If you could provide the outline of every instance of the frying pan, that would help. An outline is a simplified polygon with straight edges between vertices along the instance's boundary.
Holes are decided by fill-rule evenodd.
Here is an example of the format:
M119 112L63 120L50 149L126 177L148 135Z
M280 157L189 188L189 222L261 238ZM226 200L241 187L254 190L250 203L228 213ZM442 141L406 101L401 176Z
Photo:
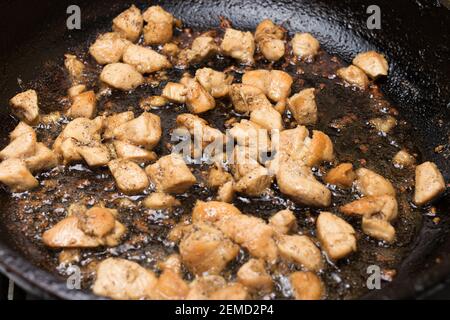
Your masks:
M450 84L448 80L450 52L450 14L444 2L419 0L413 1L391 1L387 0L367 1L344 0L334 1L316 0L312 1L300 0L221 0L215 1L186 0L182 1L153 1L183 20L187 26L205 29L218 26L220 15L229 18L235 27L241 29L254 29L258 22L265 18L281 23L291 32L299 31L310 32L316 36L325 50L349 62L356 53L372 49L385 53L390 64L390 75L382 84L382 90L398 108L405 119L412 123L424 158L437 163L444 175L446 181L450 181L449 143L450 137ZM133 3L143 8L149 5L149 1L68 1L64 0L54 1L44 0L38 1L15 0L1 2L0 7L0 36L1 46L0 101L3 106L0 110L0 138L4 140L14 123L6 107L8 99L21 90L20 81L27 82L39 74L41 66L48 61L61 61L64 53L81 42L109 28L112 18ZM450 195L445 195L436 205L442 221L437 225L429 218L425 217L420 233L411 247L412 251L399 267L397 277L381 290L372 291L362 298L392 299L399 298L426 298L441 287L450 274L450 218ZM33 264L30 254L15 246L0 220L0 270L27 290L43 298L88 299L96 298L90 293L67 289L64 281ZM82 16L82 29L70 31L66 28L66 8L73 3L80 5ZM366 23L368 16L366 8L375 2L381 9L381 30L368 30ZM432 150L438 145L445 145L444 151L438 154ZM4 204L0 203L0 213Z

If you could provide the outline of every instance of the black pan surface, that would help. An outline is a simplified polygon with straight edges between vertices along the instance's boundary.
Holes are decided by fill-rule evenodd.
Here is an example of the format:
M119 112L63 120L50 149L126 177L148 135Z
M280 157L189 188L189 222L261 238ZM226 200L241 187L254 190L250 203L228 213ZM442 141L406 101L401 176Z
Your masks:
M415 1L376 1L381 9L382 26L380 30L368 30L366 26L368 1L293 1L257 0L189 1L153 1L152 4L160 4L183 20L185 25L202 29L217 27L220 15L229 18L235 27L242 29L253 29L260 20L268 18L284 25L290 31L313 32L327 52L337 55L348 62L358 52L374 49L385 53L390 64L391 74L382 85L383 92L398 106L401 113L413 126L423 157L437 163L448 182L450 178L450 84L448 80L450 53L450 15L448 9L437 2ZM21 84L34 79L48 61L62 61L63 54L86 39L86 34L94 38L98 31L108 30L111 19L132 3L128 1L76 1L82 11L82 29L78 31L68 31L65 24L67 6L74 3L67 1L41 1L37 4L30 1L20 0L0 4L0 40L2 44L0 84L0 101L6 107L9 98L21 90ZM389 298L426 297L448 276L450 268L450 220L445 213L449 213L450 196L446 195L436 205L442 221L438 224L433 223L431 217L425 217L421 231L415 242L411 253L399 268L396 279L380 291L373 291L364 298ZM95 298L91 294L67 289L65 284L47 272L35 267L28 257L22 255L5 232L0 232L0 269L27 289L44 297L75 299ZM0 138L4 140L14 124L6 108L0 108ZM150 5L147 1L131 1L142 7ZM443 151L437 154L433 149L438 145L444 145ZM0 220L0 230L4 230Z

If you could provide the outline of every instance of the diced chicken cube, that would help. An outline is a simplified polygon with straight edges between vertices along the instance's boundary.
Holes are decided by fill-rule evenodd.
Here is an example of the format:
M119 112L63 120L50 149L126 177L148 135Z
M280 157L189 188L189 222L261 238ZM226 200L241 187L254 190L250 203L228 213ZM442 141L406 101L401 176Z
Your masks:
M187 113L177 115L176 121L178 126L186 128L192 136L196 139L202 143L202 148L206 147L211 144L216 143L224 144L225 138L221 131L212 127L208 125L207 121L195 115Z
M311 272L303 272L295 272L290 275L290 282L293 292L295 300L321 300L324 296L324 291L325 291L323 283L317 275Z
M324 185L317 181L311 171L311 169L300 162L296 161L284 161L279 165L279 169L276 175L277 180L280 191L293 199L296 203L318 207L328 207L331 203L331 192Z
M172 39L173 33L173 29L174 19L172 15L159 6L150 6L143 14L143 19L148 23L144 28L144 40L145 44L150 45L155 45L164 44L168 42Z
M144 82L144 79L140 73L132 66L128 64L120 63L112 63L114 64L109 64L104 67L100 75L100 79L111 87L125 91L133 90Z
M390 243L394 241L396 233L394 227L387 221L379 219L373 218L367 218L363 217L361 226L364 233L376 239L384 241Z
M377 129L377 131L384 133L388 133L397 125L397 121L394 117L390 116L384 116L386 117L381 117L372 119L368 122Z
M287 209L286 210L282 210L273 215L269 220L269 225L277 232L281 234L286 234L290 231L296 227L296 218L292 211Z
M136 6L132 5L131 7L124 11L113 19L113 24L112 28L115 32L119 33L122 37L132 42L136 42L139 38L143 28L144 21L140 10Z
M270 71L262 69L257 70L246 71L242 78L242 83L248 85L254 86L258 88L263 91L266 96L271 100L277 102L285 100L290 94L293 81L292 77L287 73L283 71L277 70L272 70Z
M375 196L388 195L395 196L396 193L394 188L390 181L389 181L380 175L368 169L364 168L359 168L361 169L356 170L356 186L359 191L365 196Z
M110 152L108 148L104 145L99 143L89 145L85 146L78 146L77 149L78 154L83 158L90 167L104 166L107 165L111 158Z
M21 120L29 124L34 124L38 120L39 114L38 102L38 98L37 94L35 90L28 90L14 96L9 102L13 113Z
M416 167L415 174L415 191L413 200L415 204L419 205L423 205L435 199L446 190L446 187L444 179L441 173L435 163L431 162L424 162Z
M273 179L269 172L265 167L259 166L242 177L235 183L234 188L237 192L243 193L250 196L258 196L265 192L269 188L271 184Z
M255 33L255 40L261 52L267 60L272 61L277 61L283 57L285 52L285 47L283 39L286 32L281 27L276 25L269 19L264 19L257 27Z
M111 64L119 62L122 58L123 54L125 50L131 43L131 42L121 37L120 33L113 32L109 32L99 36L89 49L90 54L94 57L97 62L102 65L107 64Z
M77 83L78 82L82 79L85 67L84 63L78 59L75 55L69 54L65 54L65 57L64 64L71 78L73 83Z
M138 146L142 146L149 150L153 148L158 144L162 134L161 121L159 116L148 112L144 112L138 117L125 123L120 125L114 129L113 134L114 138L118 140L125 141Z
M86 85L82 84L78 84L73 86L68 89L68 96L73 99L76 96L86 91Z
M354 215L354 214L363 216L367 218L375 218L383 220L390 221L396 218L398 211L398 205L396 200L394 196L388 195L383 195L379 196L367 196L347 204L341 207L340 210L342 212L349 215Z
M23 160L11 158L4 161L0 163L0 182L8 186L11 192L21 192L25 191L30 190L37 187L39 183L33 176L26 166Z
M416 162L416 161L415 157L405 150L401 150L397 152L393 158L392 162L397 168L401 168L413 166Z
M208 186L212 188L217 188L223 185L227 182L231 180L232 178L231 174L225 171L221 166L217 165L210 169L207 180Z
M119 300L132 299L138 299L151 298L153 289L157 282L157 279L153 272L147 270L134 262L117 258L108 258L100 263L97 268L96 277L93 287L93 292L98 295L108 297Z
M32 129L30 132L26 132L18 136L18 131L12 135L15 137L5 148L0 151L0 159L4 160L8 159L15 158L23 159L34 155L36 151L37 143L36 134Z
M339 77L346 81L348 84L353 85L361 89L365 89L368 87L369 81L368 77L367 76L364 72L364 71L357 67L353 65L350 65L350 66L343 68L338 69L336 73Z
M190 290L186 299L189 300L205 300L209 299L214 292L219 290L227 285L226 281L223 277L216 275L204 275L196 278L191 282L190 286Z
M137 45L133 44L128 46L123 55L123 61L128 64L135 67L136 70L143 74L151 73L165 69L170 68L171 64L167 58L163 55L149 48L144 47Z
M99 207L93 207L82 214L78 216L79 221L78 225L83 232L88 235L102 238L111 232L114 228L116 224L115 215L116 214L115 210Z
M316 222L317 231L317 235L321 243L322 247L326 252L330 259L337 260L342 258L357 250L355 231L351 225L339 217L329 212L321 212Z
M207 58L212 55L218 52L219 48L213 38L209 36L205 35L201 35L193 40L191 47L183 50L179 53L178 58L178 64L183 66L187 66L191 63L199 62L203 59Z
M29 125L24 122L21 121L14 129L14 130L9 133L10 142L11 141L12 141L19 137L23 135L31 135L34 133L34 129Z
M163 300L178 300L185 299L189 292L189 287L187 283L182 279L181 275L169 269L165 269L162 273L158 279L152 291L152 299Z
M253 36L251 32L244 32L229 28L227 28L223 39L221 45L221 49L224 54L236 59L245 64L253 64L254 60L253 56L255 51L255 42Z
M156 193L152 193L147 197L145 198L143 203L146 208L151 209L157 210L166 209L170 209L176 206L180 206L181 202L174 197L168 194L164 193L154 192Z
M68 111L69 116L73 118L87 118L91 119L95 117L96 109L96 96L94 91L87 91L77 95L73 97L72 105Z
M367 51L369 52L359 53L353 60L353 64L363 70L369 77L374 79L380 76L386 76L388 73L389 66L384 56L374 51Z
M289 261L291 261L309 270L314 271L318 271L323 267L323 263L321 254L320 250L309 237L301 235L294 235L290 236L286 235L279 235L277 243L279 252L281 257Z
M308 33L296 33L291 42L293 51L294 54L303 60L307 60L312 58L318 53L320 46L319 41L310 34Z
M36 172L50 169L56 167L58 164L58 158L56 154L46 146L42 143L37 143L36 146L35 152L33 155L26 158L24 160L27 167L31 172Z
M317 121L317 106L315 100L314 88L308 88L310 89L305 89L294 95L288 99L288 107L294 118L299 125L306 125L315 124Z
M234 108L237 112L242 113L248 113L259 107L264 105L272 108L272 105L262 90L257 87L251 85L241 84L232 84L230 87L230 97Z
M343 188L347 188L351 187L353 183L356 178L356 175L353 169L353 165L350 163L342 163L337 166L329 171L324 178L324 181L330 184L332 184Z
M227 182L221 186L219 188L217 192L217 198L216 196L217 201L228 202L228 203L232 202L235 192L234 182L233 181L229 181Z
M103 138L106 139L112 139L114 136L114 130L118 127L134 119L134 115L132 111L125 111L127 112L117 113L112 115L106 118L105 123L105 129L103 134Z
M255 108L250 114L250 121L257 124L263 128L267 130L283 130L283 122L281 114L272 107L267 105L262 105Z
M173 43L165 43L161 49L161 52L165 55L169 57L175 57L179 54L180 50L180 49L177 44Z
M233 80L233 76L229 76L222 72L216 71L210 68L203 68L197 70L195 74L195 78L208 92L210 94L215 98L219 98L227 96L229 92L231 84Z
M142 168L134 162L127 160L116 159L109 162L108 166L112 174L115 179L117 186L123 193L130 194L136 194L140 193L146 189L149 185L149 181L146 174Z
M116 154L119 159L129 160L138 163L146 163L157 159L157 154L152 151L147 150L129 143L118 140L114 140L113 144Z
M264 262L261 260L255 259L251 259L241 266L237 273L237 278L238 282L242 284L249 289L253 291L259 292L270 291L273 287L273 281L271 277L265 269Z
M196 80L190 77L186 76L181 79L180 83L184 85L187 89L186 98L186 104L190 112L196 114L202 113L215 108L216 104L214 99L202 85Z
M183 262L195 275L200 275L206 272L209 274L218 274L226 267L228 263L236 257L239 251L239 247L228 239L221 231L206 224L193 224L189 229L181 241L179 245L180 254Z
M233 127L228 132L232 138L234 138L239 146L249 147L249 149L255 148L259 154L261 152L266 152L270 150L270 139L267 130L262 127L254 122L243 119L238 123L233 124Z
M173 102L181 103L185 103L186 101L186 97L188 92L187 88L183 84L171 82L168 82L164 88L162 94L163 97Z
M171 154L161 158L155 163L146 167L146 172L150 177L151 181L155 184L156 188L159 192L174 193L183 193L196 183L196 178L191 172L181 156L177 154Z

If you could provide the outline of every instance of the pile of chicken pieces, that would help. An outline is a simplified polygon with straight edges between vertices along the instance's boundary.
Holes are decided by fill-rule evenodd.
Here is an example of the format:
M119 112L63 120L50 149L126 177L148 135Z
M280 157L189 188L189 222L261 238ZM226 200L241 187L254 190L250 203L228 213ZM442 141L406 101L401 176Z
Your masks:
M110 258L98 263L93 293L117 299L249 299L253 293L272 292L274 285L274 266L281 260L297 265L299 270L288 275L293 297L297 299L320 299L327 296L319 274L325 263L324 255L331 261L341 260L357 250L356 232L350 224L333 212L322 211L316 220L316 239L296 232L297 218L292 211L286 209L274 214L268 221L243 213L231 204L236 193L254 197L267 193L275 180L281 192L299 205L327 209L332 203L331 186L357 189L356 200L339 208L341 216L359 216L362 220L362 231L370 237L390 243L395 241L395 229L392 224L399 213L395 187L386 178L367 168L354 169L352 163L339 163L320 180L314 174L312 168L326 162L336 163L332 140L324 132L306 129L319 120L314 87L291 94L292 76L281 70L247 70L239 83L235 83L232 75L209 68L200 68L192 75L186 73L178 82L167 82L157 101L185 104L190 112L178 115L176 122L178 127L192 134L197 130L201 131L202 140L196 152L201 152L211 143L218 140L225 144L227 139L224 133L212 127L199 115L216 107L216 99L229 98L235 112L249 117L232 124L229 134L236 144L230 158L237 161L215 161L206 178L208 187L216 191L216 201L198 201L193 209L191 221L174 227L167 238L178 245L179 253L159 262L160 276L136 263L118 258ZM66 54L65 65L73 84L68 93L71 104L65 115L71 119L50 147L38 141L33 127L46 117L39 112L38 94L33 89L20 93L10 100L11 110L21 121L10 134L10 142L0 153L0 181L13 192L30 191L40 185L34 174L60 166L81 162L90 167L108 167L118 189L126 195L142 194L146 190L152 191L143 202L144 207L157 210L166 210L181 205L175 195L184 193L198 181L182 157L175 153L160 157L153 151L160 141L163 130L159 116L146 111L137 116L131 111L110 115L97 113L97 94L83 83L85 64L74 55ZM179 48L172 40L175 27L181 22L159 6L153 6L142 12L133 5L113 20L112 32L99 35L88 51L101 67L100 81L113 89L131 91L145 83L145 75L175 67L185 67L217 54L228 56L247 66L254 64L255 52L259 52L269 61L278 61L284 57L288 47L298 60L312 61L320 49L319 42L310 33L296 33L287 47L287 31L269 20L262 21L253 33L227 28L220 43L208 33L197 36L188 48ZM68 210L66 217L43 234L42 241L49 247L63 250L59 256L62 261L76 261L80 249L104 246L114 247L120 243L127 231L125 226L119 222L119 211L98 206L90 208L74 204ZM350 66L337 70L335 74L347 84L366 91L371 81L388 74L388 64L384 56L374 51L357 54ZM414 203L420 206L428 204L446 190L443 177L434 163L426 162L416 166ZM247 250L251 258L239 268L234 281L226 281L221 274L242 249ZM392 161L399 168L415 166L415 158L405 150L401 150ZM387 133L395 124L395 118L375 118L370 123L380 131ZM289 112L298 126L291 129L284 129L283 116ZM191 283L183 279L182 265L196 277ZM267 133L252 140L252 134L264 128ZM268 161L260 156L266 151L276 155ZM215 154L216 159L225 157Z

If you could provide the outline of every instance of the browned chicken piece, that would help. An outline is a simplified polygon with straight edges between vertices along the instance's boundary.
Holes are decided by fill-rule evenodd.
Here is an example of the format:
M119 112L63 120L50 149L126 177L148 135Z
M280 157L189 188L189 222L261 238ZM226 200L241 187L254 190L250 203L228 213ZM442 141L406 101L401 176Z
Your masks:
M161 121L159 116L148 112L144 112L138 117L122 124L117 127L113 130L113 135L115 139L123 141L128 142L137 146L141 146L149 150L153 149L159 142L162 134Z
M202 148L206 147L211 144L215 142L222 144L225 142L225 138L221 131L210 126L209 126L207 121L195 115L188 113L177 115L176 122L179 127L186 128L193 137L194 135L197 140L202 142Z
M64 139L60 144L57 139L54 144L58 143L58 149L54 149L54 152L58 152L56 153L63 158L63 163L66 165L75 162L82 161L83 159L80 154L78 149L79 147L79 143L73 138L68 137L70 138Z
M329 212L321 212L316 222L317 231L317 235L321 243L322 247L326 252L328 257L333 260L338 260L357 250L355 231L351 225L339 217Z
M156 95L152 96L149 96L144 98L140 100L139 104L140 108L146 111L148 111L151 109L160 108L166 105L169 101L164 97Z
M162 96L170 101L178 103L185 103L186 101L186 97L188 92L187 88L183 84L171 82L168 82L164 88L162 92Z
M221 98L226 96L229 94L230 86L233 80L233 76L227 75L223 72L216 71L210 68L202 68L196 70L195 77L198 82L215 98Z
M117 159L109 162L108 166L116 182L117 186L123 193L128 194L136 194L140 193L146 189L149 185L149 181L147 176L145 172L139 165L134 162L127 160Z
M380 76L387 76L389 67L388 63L383 55L378 53L374 51L367 51L369 52L359 53L353 60L353 64L363 70L370 78L374 79Z
M50 169L56 167L58 164L58 159L57 155L44 144L37 142L35 152L33 155L26 158L24 160L27 167L31 172L37 172Z
M215 42L214 38L206 35L201 35L194 39L192 43L191 48L184 49L179 53L178 58L178 64L182 66L186 66L192 63L199 62L218 52L219 48Z
M216 199L217 201L228 202L228 203L232 202L233 198L234 198L235 190L234 181L229 181L218 188Z
M214 99L202 85L198 81L193 78L189 76L185 76L179 81L187 88L186 99L186 104L190 112L196 114L202 113L215 108L216 104Z
M393 242L395 239L396 232L393 226L387 221L375 218L368 218L362 217L362 229L364 233L376 239L388 242L389 243Z
M252 291L261 292L267 292L272 290L274 284L272 278L265 269L264 261L252 258L240 267L237 273L237 281L243 285L247 288Z
M242 84L232 84L230 87L230 97L234 108L236 112L243 113L249 113L254 110L258 107L263 106L272 107L272 105L265 95L263 91L255 86Z
M287 209L278 212L272 216L269 220L269 225L278 233L283 234L287 234L287 233L295 228L297 224L296 218L292 211Z
M415 157L405 150L400 150L394 156L392 161L395 167L400 168L410 167L415 165L416 161Z
M152 297L153 289L157 283L157 279L154 273L142 267L137 263L123 259L117 258L108 258L98 264L96 275L96 279L93 286L93 292L98 295L120 300L136 299L151 299Z
M370 125L371 125L378 131L384 133L388 133L397 125L397 121L394 117L387 115L389 116L380 117L369 120Z
M246 174L237 181L234 186L234 190L241 193L251 196L259 196L265 192L270 186L272 182L273 178L270 174L268 169L264 168L263 166L259 166Z
M337 166L329 171L324 178L324 182L338 186L342 188L350 188L353 184L354 180L356 179L356 175L353 169L353 165L350 163L342 163Z
M165 43L161 49L161 53L169 57L175 57L179 55L180 49L177 44L173 43Z
M320 250L309 237L302 235L279 235L277 238L277 243L279 252L281 257L287 260L295 263L309 270L313 271L317 271L323 268L323 262Z
M336 73L338 77L342 78L346 82L351 85L355 86L361 89L367 89L369 82L369 80L367 76L364 72L364 71L357 67L353 65L350 65L350 66L338 69Z
M174 197L170 195L165 193L155 192L156 193L152 193L144 199L143 204L146 208L155 210L168 209L172 209L173 207L180 206L181 202Z
M238 60L244 64L254 64L255 41L251 32L245 32L229 28L227 28L224 35L220 48L224 54Z
M390 181L389 181L380 175L371 170L365 168L361 168L356 171L356 186L359 192L365 196L373 196L388 195L395 196L396 193L394 188Z
M146 167L146 172L150 177L151 181L155 184L156 188L159 192L174 193L183 193L196 183L196 178L191 172L181 156L177 154L171 154L160 158L156 163L155 163Z
M197 277L189 284L190 290L186 299L189 300L205 300L210 299L211 294L219 290L227 285L226 281L223 277L216 275L202 275L204 276Z
M121 13L113 19L113 23L112 27L113 31L117 32L124 38L132 42L136 42L139 38L143 29L143 25L144 21L140 10L136 6L132 5L131 7Z
M25 124L26 123L21 122L11 134L10 138L14 137L6 147L0 151L0 159L4 160L14 158L23 159L32 156L36 153L37 141L36 134L32 128Z
M88 210L85 210L77 214L70 215L65 218L48 230L42 235L42 239L45 245L52 248L92 248L100 246L117 246L121 238L126 232L126 227L116 220L115 215L115 210L99 207L95 207Z
M231 174L224 170L222 166L218 165L216 165L210 169L208 174L207 183L210 188L218 188L222 186L226 183L233 179L232 178Z
M119 159L129 160L138 163L145 163L157 160L157 156L155 152L147 150L129 143L118 140L114 140L113 144L116 154Z
M322 132L321 131L313 130L313 134L312 139L308 138L305 139L305 147L301 156L301 158L307 166L311 167L319 164L325 161L333 161L334 157L334 151L333 144L329 136Z
M242 119L239 123L234 123L232 128L228 132L231 137L235 139L239 147L240 146L247 147L256 149L258 153L265 152L269 151L271 142L268 133L266 129L255 123L246 119Z
M65 54L65 57L64 64L71 78L73 84L74 83L79 83L81 79L82 80L85 67L84 63L78 59L75 55L69 54Z
M251 85L261 89L268 98L273 101L276 102L282 101L288 98L290 94L293 81L292 77L287 73L283 71L277 70L268 70L261 69L257 70L246 71L242 78L242 83L247 85Z
M276 177L280 191L288 196L298 203L311 206L320 207L328 207L331 203L331 192L322 184L316 180L310 168L301 162L293 160L286 161L282 161L279 165L279 168Z
M121 37L120 33L112 32L108 32L110 33L101 34L91 46L90 45L89 51L90 53L98 63L102 65L109 64L113 64L119 62L122 58L125 50L131 43L131 42Z
M290 275L290 282L295 300L320 300L324 298L325 293L325 289L323 284L319 277L315 274L311 272L306 272L298 271L300 272L295 272Z
M162 272L153 288L151 295L151 299L158 300L181 300L186 298L190 290L188 284L183 279L180 274L173 271L174 270L167 269Z
M435 163L431 162L424 162L416 167L415 172L415 191L413 200L415 204L420 205L424 205L428 203L436 198L446 190L445 181L441 173Z
M100 80L104 82L108 85L116 89L126 91L130 91L143 84L144 80L143 76L132 66L128 64L120 63L113 63L105 66L102 71L100 75Z
M179 245L180 255L185 266L192 272L197 275L201 275L206 272L209 274L220 274L221 271L224 270L228 263L236 257L240 248L229 239L219 230L207 224L201 223L195 223L186 227L184 234Z
M91 119L95 117L96 111L96 106L97 102L95 92L93 91L87 91L81 93L77 95L72 98L72 105L68 111L68 115L73 118L87 118Z
M81 253L79 249L64 249L59 253L58 258L58 260L59 264L68 265L78 263L81 259Z
M78 84L73 86L68 89L68 94L69 98L73 99L76 96L86 91L86 85L82 84Z
M257 27L255 33L255 40L261 52L267 60L272 61L277 61L283 57L285 53L285 45L283 40L285 32L282 28L276 25L269 19L264 19Z
M319 41L310 34L308 33L296 33L291 42L293 53L301 59L304 60L308 60L314 57L318 53L320 46Z
M103 135L104 140L105 139L112 139L114 136L114 130L118 127L134 119L134 113L131 111L125 111L127 112L117 113L110 116L105 119L105 127Z
M111 159L110 151L107 146L100 143L94 143L85 146L81 145L76 148L76 150L78 153L86 162L90 167L104 166L108 164Z
M235 207L231 204L214 201L204 202L198 201L192 212L192 218L194 223L198 222L211 223L219 229L228 237L248 250L252 256L263 259L270 263L274 263L277 258L277 247L273 238L274 230L261 219L243 214Z
M246 287L239 283L230 283L225 286L225 287L218 290L214 292L210 295L210 299L213 300L245 300L249 299L249 295L247 290Z
M177 254L171 254L163 261L161 261L157 264L159 268L163 271L171 270L172 271L180 275L181 275L182 270L182 266L181 257Z
M281 114L272 107L267 105L262 105L255 108L250 114L250 121L256 124L269 131L274 130L279 130L279 131L283 130L283 120Z
M143 14L143 18L147 23L144 28L144 43L147 45L156 45L168 43L172 39L173 31L174 17L169 13L159 6L150 6Z
M233 151L232 157L230 160L231 170L235 179L235 180L239 180L250 172L262 166L257 161L258 156L256 148L252 148L236 145Z
M164 55L160 54L152 49L133 44L130 44L124 52L123 57L123 61L128 64L135 67L137 71L143 74L153 73L154 72L169 68L172 66L168 59Z
M12 109L13 114L17 116L21 120L28 124L34 124L38 121L39 115L38 98L37 94L35 90L28 90L18 94L11 98L9 102Z
M288 108L292 114L294 118L299 125L306 125L315 124L317 121L317 106L315 100L314 88L310 88L308 89L304 89L299 92L288 99Z
M11 192L21 192L25 191L30 190L37 187L39 183L33 176L26 166L24 161L19 159L12 158L2 161L0 164L0 182L8 186Z
M349 215L359 215L363 216L367 218L375 218L383 220L390 221L396 218L398 211L398 207L397 202L394 196L388 195L381 195L379 196L367 196L347 204L341 207L340 210L342 212Z

